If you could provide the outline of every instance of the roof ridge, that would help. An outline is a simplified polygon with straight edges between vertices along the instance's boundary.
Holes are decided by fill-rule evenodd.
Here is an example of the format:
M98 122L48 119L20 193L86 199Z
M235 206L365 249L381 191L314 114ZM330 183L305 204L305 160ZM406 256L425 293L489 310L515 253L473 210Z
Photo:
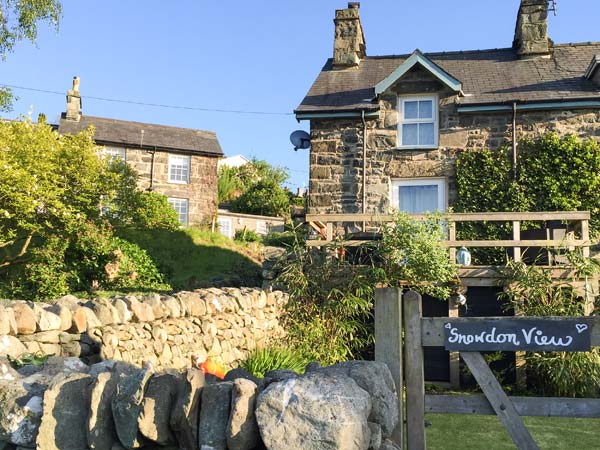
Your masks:
M180 127L176 126L160 124L127 120L110 118L108 117L102 117L86 115L82 114L80 118L93 120L97 119L134 124L157 127L190 131L198 131L214 135L216 136L216 132L209 130L204 130L193 128Z

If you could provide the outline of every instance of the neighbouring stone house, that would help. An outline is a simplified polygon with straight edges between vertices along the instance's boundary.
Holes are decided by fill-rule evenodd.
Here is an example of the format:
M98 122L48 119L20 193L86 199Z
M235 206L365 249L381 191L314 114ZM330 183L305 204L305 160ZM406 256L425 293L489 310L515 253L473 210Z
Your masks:
M309 213L386 213L393 207L409 212L447 209L456 200L455 161L458 152L498 147L505 142L551 130L564 134L570 133L600 141L600 42L554 44L547 34L548 0L522 0L518 13L514 41L509 48L435 53L422 53L417 49L411 55L388 56L367 56L365 40L359 14L359 3L348 3L348 9L336 10L334 51L295 113L298 120L309 120L311 131Z
M83 115L81 97L79 90L79 79L75 77L72 89L67 92L67 112L62 114L58 128L60 134L74 134L93 126L95 130L94 138L97 144L104 147L104 153L113 158L121 158L133 167L139 175L139 188L167 195L170 203L178 213L180 222L185 225L193 225L211 221L217 211L217 164L223 153L215 132L89 116Z

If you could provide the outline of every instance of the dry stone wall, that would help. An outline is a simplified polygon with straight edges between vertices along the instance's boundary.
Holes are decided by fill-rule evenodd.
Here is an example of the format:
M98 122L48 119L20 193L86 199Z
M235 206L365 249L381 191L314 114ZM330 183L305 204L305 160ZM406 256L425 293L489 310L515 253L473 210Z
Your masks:
M288 296L282 292L245 288L210 288L168 295L151 294L122 296L106 299L84 300L69 295L51 303L5 301L0 308L0 355L16 357L24 353L40 353L50 355L79 357L91 363L104 359L119 360L140 367L148 362L157 368L186 368L191 366L191 357L195 356L202 360L211 358L233 368L254 349L280 340L285 334L280 321Z

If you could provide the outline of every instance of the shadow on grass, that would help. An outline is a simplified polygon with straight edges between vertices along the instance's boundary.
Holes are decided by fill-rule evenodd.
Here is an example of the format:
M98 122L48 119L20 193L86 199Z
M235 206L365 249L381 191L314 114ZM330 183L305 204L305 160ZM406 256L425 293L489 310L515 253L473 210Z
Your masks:
M174 231L158 230L121 230L118 234L123 238L138 245L145 249L174 290L190 289L213 286L220 287L260 286L262 282L261 275L261 266L254 260L238 251L233 243L222 236L192 229Z

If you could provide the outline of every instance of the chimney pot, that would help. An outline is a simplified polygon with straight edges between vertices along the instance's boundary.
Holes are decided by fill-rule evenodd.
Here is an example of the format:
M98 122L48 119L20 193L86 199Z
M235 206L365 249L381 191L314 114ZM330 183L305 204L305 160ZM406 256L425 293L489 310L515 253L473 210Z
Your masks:
M81 96L79 91L80 79L76 75L73 79L73 84L72 89L67 92L67 96L66 119L68 120L75 121L79 121L81 116L81 111L82 107Z
M351 9L360 9L360 2L349 2L348 4L348 8Z
M335 27L333 65L333 69L344 69L350 67L358 66L360 62L366 55L366 45L359 13L360 2L349 2L347 9L336 10L335 20L334 18Z
M552 42L548 37L547 27L548 11L548 0L521 0L517 18L513 43L513 47L521 58L549 55Z

